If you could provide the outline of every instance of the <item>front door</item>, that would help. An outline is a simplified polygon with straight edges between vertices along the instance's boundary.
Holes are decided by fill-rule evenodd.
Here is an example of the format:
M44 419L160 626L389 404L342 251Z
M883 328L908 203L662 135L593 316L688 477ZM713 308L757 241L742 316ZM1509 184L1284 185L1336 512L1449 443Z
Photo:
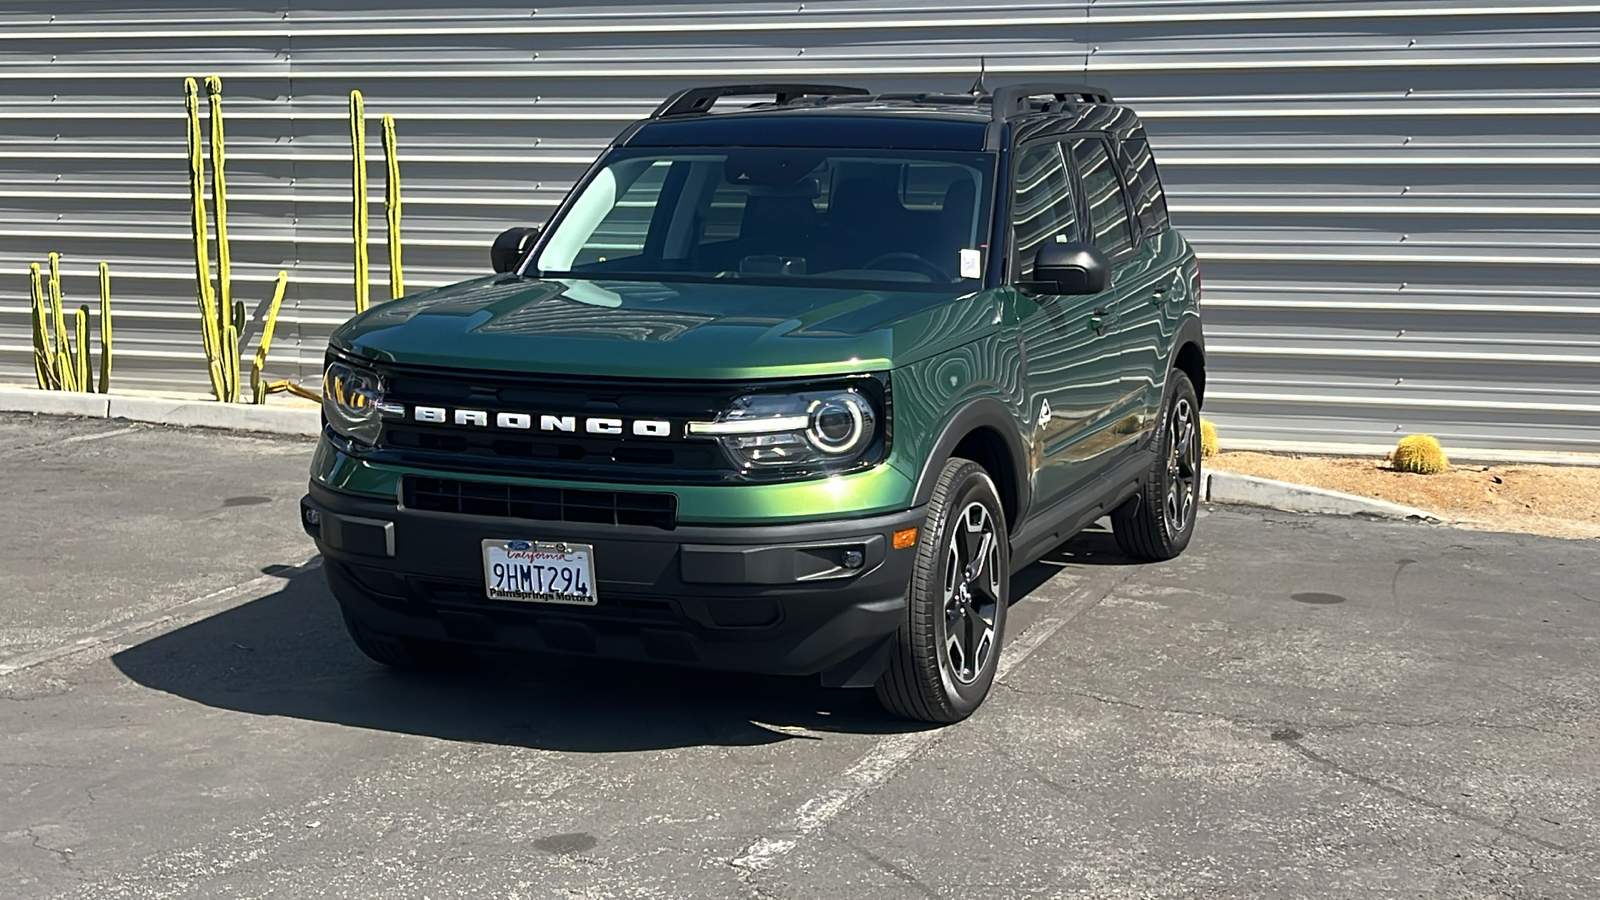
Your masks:
M1122 391L1115 291L1109 290L1098 295L1076 296L1029 294L1018 298L1019 337L1024 365L1026 403L1032 427L1031 444L1034 509L1049 509L1103 470L1105 434L1113 422L1111 415ZM1016 156L1012 213L1013 279L1023 283L1032 281L1033 258L1044 242L1074 242L1086 239L1062 143L1052 140L1022 146Z

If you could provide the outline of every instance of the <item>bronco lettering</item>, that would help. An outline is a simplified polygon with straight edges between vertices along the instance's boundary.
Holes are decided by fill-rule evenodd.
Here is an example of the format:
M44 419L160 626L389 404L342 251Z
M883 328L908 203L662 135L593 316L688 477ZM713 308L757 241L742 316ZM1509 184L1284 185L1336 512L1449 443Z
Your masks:
M508 430L577 433L580 429L580 418L569 415L563 416L514 412L497 412L492 415L487 411L436 407L418 405L411 408L412 421L433 424L453 423L457 425ZM636 437L669 438L674 435L673 422L663 420L626 420L614 417L596 417L581 420L581 431L591 435L614 436L632 435Z

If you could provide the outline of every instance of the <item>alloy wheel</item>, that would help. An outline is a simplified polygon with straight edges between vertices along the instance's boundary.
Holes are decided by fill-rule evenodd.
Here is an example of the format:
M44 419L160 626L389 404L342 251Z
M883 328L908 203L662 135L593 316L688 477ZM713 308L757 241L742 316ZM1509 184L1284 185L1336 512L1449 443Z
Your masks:
M1200 461L1199 423L1193 406L1187 398L1179 398L1173 407L1169 433L1169 443L1164 511L1167 526L1171 534L1179 534L1188 526L1197 502Z
M971 684L979 678L996 646L996 623L1001 597L1000 547L993 519L984 503L972 502L951 524L944 583L944 650L952 678L962 684Z

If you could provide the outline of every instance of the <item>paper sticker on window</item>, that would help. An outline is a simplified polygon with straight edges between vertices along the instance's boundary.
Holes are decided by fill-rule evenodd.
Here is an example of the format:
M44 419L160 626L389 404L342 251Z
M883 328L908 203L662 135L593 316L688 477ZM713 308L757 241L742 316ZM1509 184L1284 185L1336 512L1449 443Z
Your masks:
M959 274L962 279L976 279L981 277L981 251L977 249L964 249L959 251Z

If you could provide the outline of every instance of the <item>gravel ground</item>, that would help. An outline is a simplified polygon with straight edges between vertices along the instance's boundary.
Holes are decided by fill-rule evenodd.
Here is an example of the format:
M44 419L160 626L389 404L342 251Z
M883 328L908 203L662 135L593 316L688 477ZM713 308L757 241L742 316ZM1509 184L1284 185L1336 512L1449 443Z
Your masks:
M1600 468L1538 465L1454 465L1448 472L1427 476L1394 471L1386 459L1285 455L1248 452L1227 452L1205 462L1213 469L1286 481L1389 501L1423 509L1461 525L1486 530L1530 533L1573 539L1600 539Z

